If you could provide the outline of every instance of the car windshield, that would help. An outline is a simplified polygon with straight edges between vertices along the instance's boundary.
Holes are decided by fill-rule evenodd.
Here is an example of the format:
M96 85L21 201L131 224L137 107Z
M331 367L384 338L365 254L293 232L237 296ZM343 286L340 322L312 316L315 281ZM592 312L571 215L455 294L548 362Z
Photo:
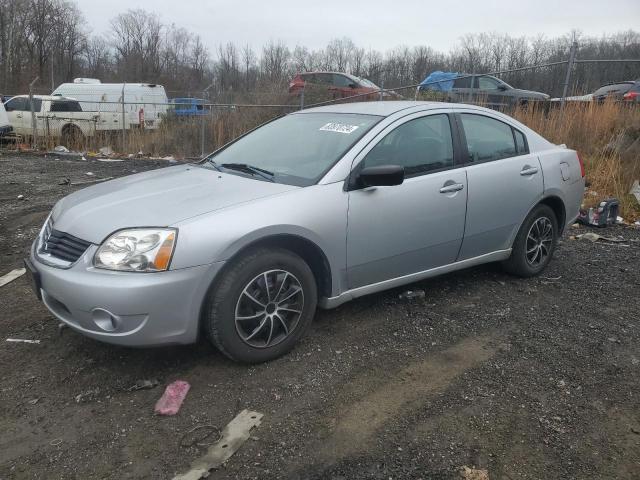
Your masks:
M380 87L379 87L371 81L367 79L363 78L359 78L360 81L364 86L373 88L378 89L380 89Z
M201 166L213 165L211 161L221 170L230 173L249 176L254 179L303 186L307 186L315 183L371 128L383 117L370 115L327 113L303 113L288 115L271 122L251 132L205 159Z

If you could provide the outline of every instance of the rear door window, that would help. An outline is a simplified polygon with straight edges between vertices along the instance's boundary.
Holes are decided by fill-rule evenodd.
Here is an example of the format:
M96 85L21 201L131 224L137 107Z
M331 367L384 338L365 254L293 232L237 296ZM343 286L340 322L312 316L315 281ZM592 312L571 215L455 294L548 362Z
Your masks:
M333 74L333 85L339 87L343 87L345 88L350 86L350 84L354 83L354 82L344 75L337 74Z
M516 143L512 127L498 120L483 115L462 113L460 116L466 139L469 158L467 159L471 163L482 163L515 156L518 154L516 147Z

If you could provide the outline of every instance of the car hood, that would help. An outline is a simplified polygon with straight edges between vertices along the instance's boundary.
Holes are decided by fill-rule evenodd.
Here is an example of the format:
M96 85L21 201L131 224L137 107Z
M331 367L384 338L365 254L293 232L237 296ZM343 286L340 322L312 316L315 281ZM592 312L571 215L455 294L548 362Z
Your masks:
M525 96L531 98L549 99L551 97L545 93L533 91L521 89L515 89L515 88L511 90L511 92L516 94L519 96Z
M54 228L98 245L110 234L119 229L135 227L169 226L185 219L217 210L295 189L300 187L257 180L193 165L182 165L141 173L98 184L73 193L57 203L52 212Z

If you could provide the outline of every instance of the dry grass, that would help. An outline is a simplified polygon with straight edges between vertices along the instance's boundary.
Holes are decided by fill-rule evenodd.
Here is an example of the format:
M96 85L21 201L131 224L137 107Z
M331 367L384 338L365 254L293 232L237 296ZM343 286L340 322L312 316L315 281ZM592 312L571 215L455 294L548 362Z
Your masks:
M557 108L548 109L540 108L518 108L512 114L517 119L539 133L553 143L564 143L570 148L577 150L584 161L589 189L598 195L589 195L585 200L585 206L591 206L608 197L614 197L620 199L622 216L628 220L640 218L640 206L634 197L628 193L634 180L640 178L640 108L609 102L602 104L573 102L566 104L564 110Z

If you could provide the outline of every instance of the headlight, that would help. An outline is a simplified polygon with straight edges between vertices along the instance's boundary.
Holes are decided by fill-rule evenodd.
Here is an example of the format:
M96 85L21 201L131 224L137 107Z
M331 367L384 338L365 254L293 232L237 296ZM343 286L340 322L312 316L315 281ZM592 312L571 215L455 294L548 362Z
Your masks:
M168 269L175 245L177 233L176 229L134 229L122 230L113 234L100 246L94 257L94 265L99 268L122 271L149 272L164 271Z

